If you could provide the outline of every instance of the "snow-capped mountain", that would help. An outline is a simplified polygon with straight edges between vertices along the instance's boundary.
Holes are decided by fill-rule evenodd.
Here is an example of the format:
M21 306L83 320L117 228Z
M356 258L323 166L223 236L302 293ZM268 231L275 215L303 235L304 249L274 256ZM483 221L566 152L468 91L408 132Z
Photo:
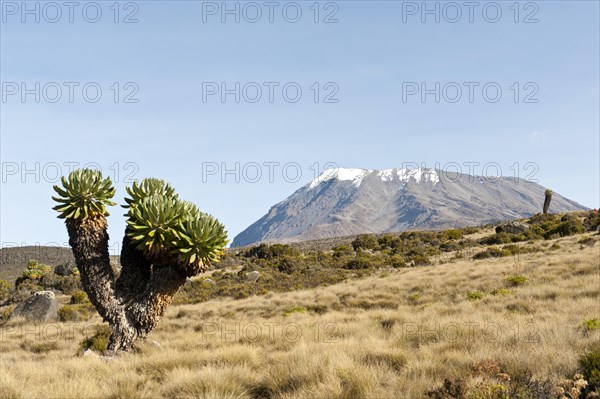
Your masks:
M328 170L281 202L273 206L269 212L234 238L231 246L242 246L264 241L273 242L299 241L365 233L376 233L420 229L439 229L479 225L502 220L527 217L542 211L545 188L538 184L513 177L482 177L430 169L399 169L377 170L340 168L335 170ZM550 212L560 212L587 209L582 205L554 193Z

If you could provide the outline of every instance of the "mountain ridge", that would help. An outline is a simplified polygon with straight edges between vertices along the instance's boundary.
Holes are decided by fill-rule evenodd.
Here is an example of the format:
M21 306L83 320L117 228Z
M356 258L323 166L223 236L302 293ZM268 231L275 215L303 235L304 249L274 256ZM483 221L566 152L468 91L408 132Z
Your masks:
M400 168L381 170L350 168L341 168L326 171L293 193L287 198L271 207L267 213L235 237L231 247L243 246L265 241L272 242L290 242L365 233L397 232L412 229L419 230L474 226L509 219L528 217L541 211L546 188L534 182L512 177L485 177L425 168L406 169ZM553 194L551 212L562 212L587 209L583 206L558 194Z

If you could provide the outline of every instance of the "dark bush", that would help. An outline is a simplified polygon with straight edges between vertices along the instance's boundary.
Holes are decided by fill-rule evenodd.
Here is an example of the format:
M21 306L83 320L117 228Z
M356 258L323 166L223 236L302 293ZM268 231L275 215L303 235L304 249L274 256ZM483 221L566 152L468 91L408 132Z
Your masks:
M479 232L481 228L479 227L467 227L462 229L461 230L463 234L463 235L467 235L472 234Z
M378 239L378 244L380 249L389 248L393 249L398 247L401 245L402 241L400 237L392 235L393 234L387 234L380 236Z
M580 357L579 362L580 367L585 378L591 386L600 389L600 344L596 343L584 354Z
M479 259L496 258L500 257L511 256L512 252L511 251L506 249L492 248L487 248L487 249L474 255L473 259L477 260Z
M523 241L527 240L527 237L524 235L519 235L503 232L498 233L485 237L481 238L479 241L480 244L487 245L505 244Z
M508 388L508 393L507 398L547 399L555 397L556 385L549 379L538 379L534 378L532 372L527 370L516 375L511 375L511 379Z
M438 388L428 392L427 391L426 398L433 399L466 399L468 392L468 385L466 379L462 378L448 378L444 380L444 381L442 386Z
M409 257L409 261L411 261L412 262L414 266L424 266L431 265L432 263L428 256L423 254L416 254Z
M528 279L527 277L520 275L513 275L515 276L510 276L505 278L506 283L510 286L516 287L517 286L523 285L527 283Z
M67 295L70 295L75 292L83 290L80 277L77 273L69 276L55 276L51 281L42 279L42 283L44 283L44 288L48 289L52 288L60 291Z
M71 304L80 304L89 303L89 300L87 294L83 291L79 290L75 290L71 295L70 305Z
M373 257L368 255L364 253L359 253L361 254L357 254L355 258L348 261L344 266L345 269L353 270L360 269L367 269L372 268L376 266L376 262Z
M462 247L460 243L455 241L447 241L449 242L442 243L440 246L440 250L446 252L450 252L460 250Z
M252 257L260 259L270 259L279 257L285 255L297 256L299 253L296 249L284 244L260 244L260 245L253 247L249 249L245 252L245 256L250 258Z
M366 249L375 250L379 249L379 244L377 239L375 235L369 234L363 234L358 236L355 240L353 240L351 245L356 252L360 249Z
M302 268L302 264L301 260L287 256L284 256L278 263L277 267L280 273L284 273L290 275L297 272L300 272Z
M587 230L588 231L596 231L596 230L600 224L600 213L597 211L590 211L586 217L585 218L583 224Z
M451 229L443 232L444 238L447 239L452 240L456 240L462 238L463 232L459 230L455 229Z
M97 328L95 334L90 337L86 337L80 344L80 348L83 352L88 349L92 349L101 352L105 352L107 349L109 339L111 332L107 324L103 324Z
M354 251L350 246L346 245L340 245L333 248L332 247L333 253L333 257L336 258L341 258L354 255Z
M569 218L559 224L555 227L547 231L544 236L547 240L548 239L557 234L563 237L581 233L585 232L586 230L584 226L579 219L573 218Z

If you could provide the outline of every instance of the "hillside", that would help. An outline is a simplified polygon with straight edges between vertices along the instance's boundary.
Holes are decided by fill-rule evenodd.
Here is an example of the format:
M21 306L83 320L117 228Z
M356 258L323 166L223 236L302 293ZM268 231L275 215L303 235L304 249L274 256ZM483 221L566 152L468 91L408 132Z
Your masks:
M545 187L535 183L510 177L498 177L492 178L453 173L430 169L395 169L385 170L347 169L341 168L336 170L328 170L281 202L275 205L262 217L234 238L231 247L244 246L259 242L285 242L302 241L367 233L377 233L413 230L445 229L458 227L477 226L498 221L528 217L541 211L544 198ZM586 209L583 206L558 194L553 195L551 212L557 213Z
M36 260L41 263L54 266L74 260L71 249L64 247L36 246L22 246L20 247L9 247L0 249L0 279L9 280L13 280L20 276L22 271L27 265L28 260Z
M97 315L87 322L58 323L32 340L30 328L16 320L1 327L0 397L29 398L167 397L222 398L421 398L426 392L440 389L445 378L457 378L456 386L463 384L474 394L504 387L507 391L538 392L533 398L552 398L561 380L583 370L579 358L600 340L600 289L599 236L591 231L557 238L540 239L517 243L523 247L537 247L537 251L482 259L452 251L435 258L430 266L390 268L384 267L331 286L263 294L239 300L223 297L200 303L170 307L165 318L134 353L115 359L80 355L79 345L101 322ZM496 236L492 227L465 235L472 238ZM512 244L488 244L475 251L505 247Z
M12 281L19 277L26 266L29 260L36 260L40 263L49 265L53 267L65 263L74 261L73 255L71 249L66 247L40 246L22 246L18 247L12 247L0 248L0 279ZM111 255L111 261L118 265L119 263L119 256L115 255Z

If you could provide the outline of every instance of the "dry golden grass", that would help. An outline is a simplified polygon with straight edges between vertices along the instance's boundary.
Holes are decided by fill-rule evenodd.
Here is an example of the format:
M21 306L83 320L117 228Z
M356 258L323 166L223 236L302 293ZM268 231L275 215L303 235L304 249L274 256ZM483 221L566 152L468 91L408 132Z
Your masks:
M134 353L112 358L78 355L79 342L100 323L99 318L88 324L58 324L31 326L16 320L0 328L0 398L146 398L169 397L198 398L361 398L417 398L440 384L444 377L465 374L475 362L488 358L496 360L509 374L529 370L539 377L559 378L569 376L577 369L577 359L589 344L600 339L600 330L587 331L581 326L585 319L600 318L600 244L584 247L577 243L585 234L542 243L559 243L561 248L514 258L475 261L461 260L425 267L385 271L380 275L324 288L236 300L221 300L170 308L162 323ZM526 284L512 286L506 279L515 275L527 276ZM467 300L468 292L484 292L482 299Z

